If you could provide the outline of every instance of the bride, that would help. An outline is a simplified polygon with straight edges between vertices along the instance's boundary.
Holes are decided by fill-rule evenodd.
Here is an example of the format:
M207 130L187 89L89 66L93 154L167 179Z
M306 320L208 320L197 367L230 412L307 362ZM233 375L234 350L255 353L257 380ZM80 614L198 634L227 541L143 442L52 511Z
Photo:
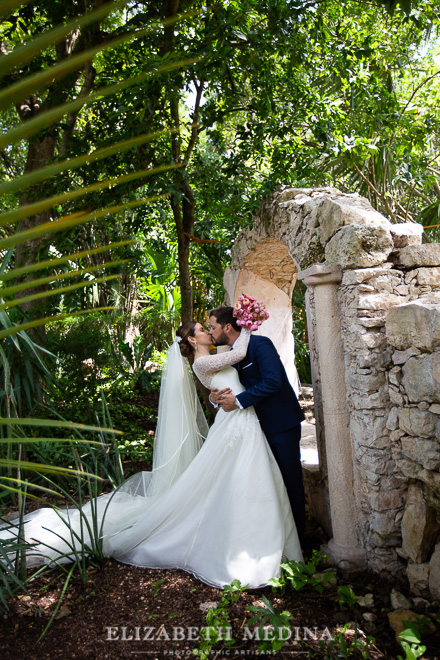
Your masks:
M186 322L178 329L175 341L168 350L166 367L162 379L152 472L142 472L129 479L118 489L79 509L41 509L24 516L25 540L32 542L31 559L35 564L72 561L72 547L90 543L90 527L83 521L91 517L92 506L102 535L104 554L131 565L154 568L181 568L211 586L221 587L235 579L252 588L267 585L270 578L278 576L283 554L292 560L302 560L302 554L289 502L280 471L268 445L253 408L225 412L220 409L209 432L199 402L187 358L194 354L193 370L206 387L229 388L236 394L244 390L233 366L245 356L251 332L243 329L233 351L210 356L211 337L200 323ZM2 530L0 539L14 532Z

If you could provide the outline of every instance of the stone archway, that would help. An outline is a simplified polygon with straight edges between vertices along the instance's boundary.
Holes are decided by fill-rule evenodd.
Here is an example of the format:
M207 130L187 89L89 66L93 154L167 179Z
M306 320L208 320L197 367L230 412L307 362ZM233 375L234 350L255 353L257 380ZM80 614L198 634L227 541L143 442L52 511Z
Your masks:
M234 272L229 268L225 274L225 287L229 301L234 302L243 291L263 301L271 315L259 332L264 335L271 337L281 357L291 384L297 395L299 390L298 378L295 366L295 358L294 339L292 333L292 309L291 304L292 292L296 282L298 269L290 254L287 246L274 237L267 237L256 243L248 253L242 259L240 269Z
M264 204L251 229L244 230L235 241L225 282L231 304L243 289L270 296L277 311L274 317L277 332L290 312L290 293L296 276L308 286L307 311L315 395L321 416L320 445L320 476L329 494L332 534L328 552L336 563L352 568L367 564L373 571L407 575L411 583L422 592L428 588L439 597L440 543L433 551L438 527L434 514L440 515L440 415L439 395L435 391L440 360L440 334L434 327L440 317L440 245L421 245L422 226L414 224L393 225L362 198L329 188L309 189L283 189ZM421 447L429 448L429 457L420 457ZM282 352L291 350L278 338ZM413 384L412 376L420 380L418 387ZM419 320L428 319L425 330Z

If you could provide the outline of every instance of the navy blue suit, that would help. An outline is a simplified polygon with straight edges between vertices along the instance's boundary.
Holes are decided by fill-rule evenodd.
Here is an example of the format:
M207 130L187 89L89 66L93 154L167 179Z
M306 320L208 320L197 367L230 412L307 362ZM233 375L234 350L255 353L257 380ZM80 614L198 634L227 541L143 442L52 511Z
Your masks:
M234 366L238 369L240 381L247 390L236 397L244 408L254 405L256 413L281 472L286 486L300 541L304 540L305 516L305 503L300 452L301 423L304 417L296 396L290 384L284 367L272 341L265 336L251 335L247 353L243 360Z

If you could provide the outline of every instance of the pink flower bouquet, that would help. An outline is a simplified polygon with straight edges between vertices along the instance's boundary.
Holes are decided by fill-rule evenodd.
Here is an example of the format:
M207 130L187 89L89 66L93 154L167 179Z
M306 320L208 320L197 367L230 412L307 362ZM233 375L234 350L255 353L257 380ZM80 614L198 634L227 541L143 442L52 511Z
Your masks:
M237 325L255 331L261 325L263 321L269 318L269 314L266 310L265 306L262 302L258 302L255 298L249 295L242 294L240 295L233 311L233 315L237 320Z

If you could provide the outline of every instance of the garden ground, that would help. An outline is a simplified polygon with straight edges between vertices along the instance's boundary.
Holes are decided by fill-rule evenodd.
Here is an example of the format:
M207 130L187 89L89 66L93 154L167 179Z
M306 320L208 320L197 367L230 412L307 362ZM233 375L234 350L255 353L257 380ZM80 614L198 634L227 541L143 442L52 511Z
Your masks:
M197 638L200 630L207 626L206 611L221 602L222 590L209 587L185 572L178 570L155 570L129 566L110 560L103 568L90 567L85 585L77 575L70 581L55 618L42 640L37 642L60 598L66 575L59 569L48 570L28 584L28 592L9 602L10 610L0 618L1 660L21 658L100 658L119 659L144 655L149 658L191 657L200 644ZM291 635L282 648L270 656L278 660L290 656L325 658L349 657L396 658L405 654L390 626L388 615L393 609L389 598L393 587L405 595L405 585L393 583L374 575L365 573L354 576L342 576L339 572L320 594L309 585L297 592L287 585L284 593L270 588L246 591L227 609L235 643L230 646L220 643L213 646L208 657L260 657L257 640L252 639L259 624L248 624L253 614L247 607L263 605L263 597L267 598L279 612L287 610L292 616L289 626ZM423 643L428 647L423 658L440 658L440 625L436 620L440 605L419 599L413 609L434 622L423 634ZM350 585L355 595L360 597L370 594L368 606L341 604L337 586ZM305 551L306 558L325 541L322 531L310 524ZM127 475L151 467L139 460L126 460L123 471ZM366 655L349 647L357 637ZM142 400L142 404L157 405L157 395ZM349 623L345 639L337 630ZM151 431L151 421L144 421L145 431ZM324 654L319 639L328 646ZM30 509L38 505L30 503Z

